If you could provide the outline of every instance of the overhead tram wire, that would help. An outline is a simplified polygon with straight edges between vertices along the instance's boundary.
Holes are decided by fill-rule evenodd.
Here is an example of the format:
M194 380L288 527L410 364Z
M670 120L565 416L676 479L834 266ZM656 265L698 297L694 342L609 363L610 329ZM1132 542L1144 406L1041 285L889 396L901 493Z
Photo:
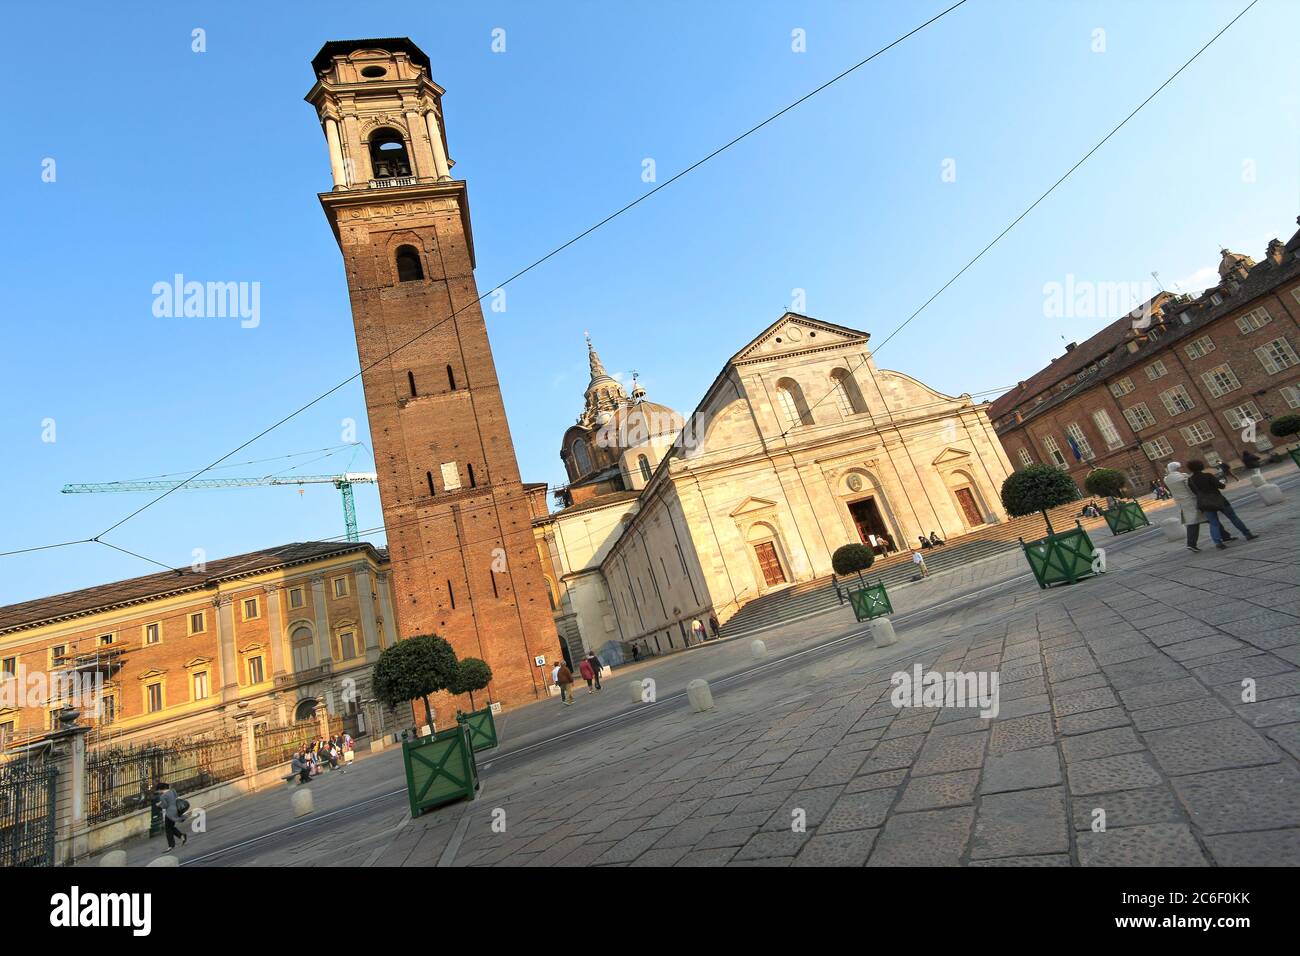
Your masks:
M521 277L702 166L805 102L964 5L969 0L959 0L890 42L724 144L697 161L550 251L501 282L491 287L476 299L437 322L288 414L205 467L191 474L187 480L193 480L357 379L370 370L468 309L479 305L490 295ZM161 494L100 532L96 539L108 534L173 493L176 487Z

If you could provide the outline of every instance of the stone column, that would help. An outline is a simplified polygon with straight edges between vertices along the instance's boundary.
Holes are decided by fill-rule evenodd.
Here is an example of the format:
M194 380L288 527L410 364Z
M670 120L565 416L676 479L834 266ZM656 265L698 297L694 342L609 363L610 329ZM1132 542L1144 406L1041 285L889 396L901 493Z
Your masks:
M323 575L316 574L311 577L311 581L313 597L313 609L315 618L318 664L322 666L332 661L332 643L329 628L329 620L326 594Z
M397 640L396 619L391 600L391 575L387 572L377 572L377 579L385 647L392 646Z
M79 858L86 856L89 851L86 793L86 734L91 730L88 726L64 723L61 716L61 726L49 736L50 750L47 758L56 769L55 807L54 865L67 865Z
M429 111L425 116L433 154L436 173L439 181L446 181L451 179L448 157L446 152L441 134L438 118L434 111Z
M319 696L315 698L316 704L315 714L318 721L319 735L323 738L329 737L329 711L324 697Z
M222 595L213 599L213 604L216 609L221 677L221 699L224 704L238 696L238 671L234 629L232 597L226 595Z
M412 175L422 178L431 178L436 172L436 163L430 148L426 148L425 125L419 112L413 106L404 109L404 116L409 134Z
M378 636L374 606L374 588L370 572L370 566L364 562L359 562L354 567L358 604L360 610L362 635L364 639L364 647L367 660L372 660L378 656Z
M280 603L280 595L283 588L279 585L266 585L264 589L271 653L272 672L273 679L281 676L291 669L291 652L288 642L288 637L283 626Z
M331 171L335 189L346 188L349 184L347 180L346 169L344 162L337 118L327 117L325 121L325 129L329 150Z
M243 772L246 777L252 778L257 773L256 747L252 721L253 713L240 713L235 716L238 731L243 745L241 754Z

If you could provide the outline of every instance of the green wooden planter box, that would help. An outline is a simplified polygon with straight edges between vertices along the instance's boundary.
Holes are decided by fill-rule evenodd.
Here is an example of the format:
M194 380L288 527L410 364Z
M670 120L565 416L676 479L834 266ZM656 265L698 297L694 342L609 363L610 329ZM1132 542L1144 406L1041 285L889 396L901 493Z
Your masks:
M473 799L479 785L476 765L468 727L458 723L455 727L424 737L403 742L403 754L411 812L413 819L428 810L459 799Z
M498 745L498 738L493 715L490 707L467 713L462 712L457 714L457 721L468 729L472 746L475 752L492 748Z
M1054 584L1073 583L1094 573L1093 563L1095 548L1086 532L1077 521L1075 529L1055 533L1033 542L1026 543L1022 537L1020 542L1039 586L1044 589Z
M1103 510L1102 513L1113 534L1117 535L1151 525L1139 503L1133 499L1128 501L1118 501L1114 508Z
M893 613L893 608L883 582L879 582L874 585L866 584L863 588L848 591L849 601L858 621L864 621Z
M1288 449L1288 452L1293 461L1300 467L1300 447L1297 448Z

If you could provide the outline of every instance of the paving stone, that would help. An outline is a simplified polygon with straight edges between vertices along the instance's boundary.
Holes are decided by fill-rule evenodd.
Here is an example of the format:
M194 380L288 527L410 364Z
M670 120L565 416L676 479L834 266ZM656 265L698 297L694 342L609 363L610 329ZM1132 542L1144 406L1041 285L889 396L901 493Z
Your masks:
M1270 728L1265 733L1294 758L1300 759L1300 723L1294 723Z
M1300 827L1291 829L1227 834L1206 837L1205 841L1210 853L1221 867L1244 867L1259 866L1263 860L1270 866L1300 867Z
M1047 686L1045 680L1040 677L1021 681L1007 685L999 684L999 701L1004 702L1039 697L1047 693Z
M1086 733L1108 728L1128 725L1130 720L1127 712L1119 706L1057 718L1058 732L1063 736Z
M688 853L676 862L675 867L716 867L725 865L737 852L738 847L721 847L713 849L698 849Z
M1146 732L1144 736L1148 747L1160 765L1171 775L1176 775L1270 763L1279 759L1267 741L1235 716L1221 720Z
M879 827L884 823L896 796L896 790L874 790L841 795L832 806L818 827L818 833L823 834Z
M1083 676L1075 677L1071 679L1055 682L1052 689L1055 695L1066 695L1101 688L1108 685L1108 678L1098 670Z
M1064 717L1091 711L1100 710L1116 706L1119 702L1112 691L1108 688L1099 688L1055 697L1053 709L1058 717Z
M911 714L906 710L901 710L900 715L890 726L888 730L884 735L884 739L890 739L928 732L938 716L938 711L932 709L918 714Z
M1300 695L1300 671L1291 670L1282 673L1256 678L1253 689L1255 700L1260 702ZM1240 681L1234 684L1221 685L1215 689L1219 696L1233 704L1243 703L1242 696L1246 688Z
M856 777L845 786L845 793L851 793L896 787L903 782L908 773L907 768L863 775Z
M1140 731L1155 730L1170 727L1207 722L1231 716L1232 712L1219 701L1211 697L1201 697L1181 702L1131 712L1130 716L1135 727Z
M899 769L911 766L924 745L926 739L925 735L913 735L906 737L881 741L871 752L868 759L859 770L860 775L884 770Z
M1087 831L1079 833L1076 841L1081 866L1163 866L1176 867L1209 865L1187 825L1164 823L1121 828L1110 828L1101 833Z
M1142 743L1138 740L1131 727L1123 727L1098 731L1064 738L1061 743L1062 753L1068 763L1084 760L1112 756L1144 749Z
M795 859L793 866L844 866L859 867L864 865L879 833L878 828L830 834L817 833L803 847Z
M998 718L1003 719L1009 719L1034 714L1048 712L1051 708L1050 700L1046 693L1021 699L1001 702Z
M895 812L904 812L972 804L980 775L977 769L915 778L910 781Z
M912 766L912 777L929 774L977 768L982 765L988 738L987 732L947 737L931 737Z
M1237 714L1253 726L1261 728L1300 721L1300 696L1295 696L1270 700L1252 704L1243 704L1234 708Z
M1181 679L1141 685L1119 691L1125 707L1131 710L1162 706L1204 696L1208 693L1203 684L1190 676Z
M987 794L1051 786L1061 784L1060 758L1054 745L989 756L985 764L981 792Z
M1168 823L1185 822L1184 816L1171 790L1163 786L1157 787L1075 797L1072 802L1075 830L1091 830L1094 823L1094 811L1099 808L1105 811L1105 825L1107 829L1155 823Z
M1300 826L1300 771L1284 763L1256 767L1216 771L1174 778L1172 784L1195 826L1204 834L1212 834L1256 830L1272 830Z
M1068 765L1067 770L1071 793L1077 795L1103 793L1156 786L1162 782L1162 778L1146 753L1133 753L1076 762Z
M892 815L876 840L876 845L868 861L867 866L954 866L960 862L970 835L974 812L973 808L954 808Z
M696 850L714 849L727 847L734 848L740 847L759 831L757 826L716 829L712 830L697 842L695 846Z
M599 863L629 862L635 859L647 850L665 834L665 830L639 830L624 838L610 848L595 861Z
M1106 665L1104 669L1115 689L1121 692L1139 686L1183 678L1187 676L1187 671L1182 665L1163 654L1124 662Z
M974 867L1071 867L1071 861L1068 855L1057 854L1037 856L1012 857L984 860L972 860L969 866Z
M1214 635L1188 641L1165 648L1164 652L1176 661L1192 664L1198 659L1204 659L1223 652L1240 648L1244 646L1238 641L1223 635Z
M811 837L807 832L794 832L787 829L782 831L761 831L753 835L740 849L733 860L737 861L773 857L793 857Z
M996 794L983 797L978 808L971 852L972 859L1063 853L1069 850L1069 835L1062 789L1058 787L1049 789Z
M788 829L794 819L794 811L799 810L807 827L812 828L820 825L844 788L837 786L812 789L802 789L791 794L780 808L774 812L761 829Z
M1045 713L1006 720L998 720L994 722L989 747L989 755L1027 749L1052 743L1055 738L1052 726L1052 717Z

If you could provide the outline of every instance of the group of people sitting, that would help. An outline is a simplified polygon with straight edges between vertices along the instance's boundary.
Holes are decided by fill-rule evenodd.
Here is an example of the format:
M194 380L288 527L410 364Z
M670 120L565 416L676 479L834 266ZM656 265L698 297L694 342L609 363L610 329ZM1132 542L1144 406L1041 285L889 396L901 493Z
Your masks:
M345 772L354 759L354 740L349 734L345 733L328 738L321 738L303 746L292 755L290 776L297 775L299 784L307 783L325 768L333 770L342 768L341 772Z
M939 538L935 532L931 531L928 538L924 535L918 535L919 549L927 549L937 547L945 546L945 541Z

